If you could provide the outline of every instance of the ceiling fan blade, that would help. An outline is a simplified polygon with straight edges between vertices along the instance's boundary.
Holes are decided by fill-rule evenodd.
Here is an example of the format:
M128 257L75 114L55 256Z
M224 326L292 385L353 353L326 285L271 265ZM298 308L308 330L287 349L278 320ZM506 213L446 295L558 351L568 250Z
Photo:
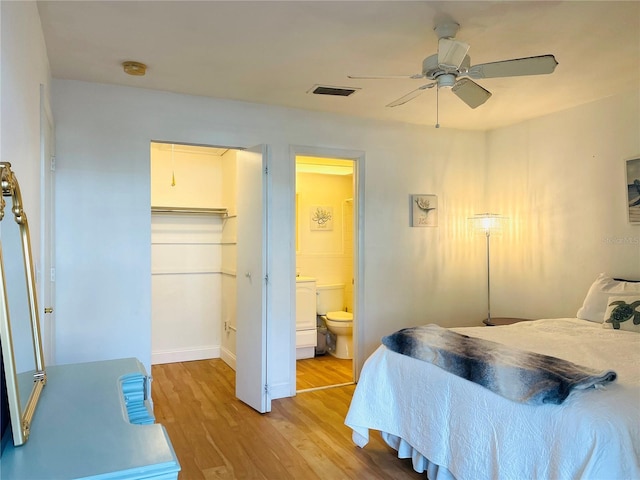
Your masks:
M351 79L417 79L424 78L426 74L420 73L421 74L405 75L386 75L368 76L348 75L347 77Z
M553 54L502 61L477 65L470 67L466 75L474 79L534 75L549 74L553 72L558 64Z
M438 45L438 66L446 70L448 69L457 70L462 63L470 47L468 44L448 38L440 38Z
M393 102L389 103L386 107L393 107L397 106L402 105L415 98L421 94L425 90L433 87L437 84L435 83L426 84L414 90Z
M492 95L490 92L468 78L459 79L452 88L452 92L456 95L470 107L474 109L486 102Z

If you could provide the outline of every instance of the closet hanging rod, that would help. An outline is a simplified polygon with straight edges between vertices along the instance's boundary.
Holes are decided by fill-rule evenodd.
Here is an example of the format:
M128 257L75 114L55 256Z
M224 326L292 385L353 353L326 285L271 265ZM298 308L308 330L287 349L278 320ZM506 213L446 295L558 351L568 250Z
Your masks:
M176 214L180 213L185 214L213 215L224 216L228 215L228 208L210 208L188 207L171 207L151 206L151 213L162 214Z

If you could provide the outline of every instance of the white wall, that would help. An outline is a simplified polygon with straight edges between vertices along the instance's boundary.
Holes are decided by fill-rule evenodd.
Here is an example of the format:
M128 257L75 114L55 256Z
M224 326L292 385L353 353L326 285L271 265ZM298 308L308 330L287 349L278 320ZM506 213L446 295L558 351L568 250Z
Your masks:
M296 273L302 276L308 276L316 278L318 284L350 283L353 273L352 269L346 267L351 265L353 250L345 250L345 232L351 229L345 227L345 220L343 216L344 200L353 198L353 175L334 175L307 173L297 173L296 183L298 208L297 231L298 245L296 259ZM332 230L312 230L311 213L319 206L332 208Z
M152 259L152 363L171 363L220 357L222 302L221 270L223 218L217 215L153 214L152 219L151 245Z
M600 271L619 277L640 279L640 226L628 224L626 202L627 194L625 160L640 156L640 92L621 95L488 133L487 207L501 212L510 217L510 228L502 237L492 242L492 315L497 316L554 317L573 316L581 305L589 287Z
M1 99L0 153L2 161L11 163L21 186L21 191L31 230L34 254L39 256L40 222L40 85L44 85L47 95L51 79L45 45L36 4L35 2L1 2Z
M39 282L38 293L41 294L42 277L41 266L41 223L45 212L41 212L40 91L42 84L45 97L43 102L48 103L51 78L36 2L0 2L0 34L1 38L0 75L0 161L10 162L20 185L22 198L30 229L32 252ZM9 244L5 241L4 260L8 267L10 263L20 262L18 268L22 269L21 251L18 243L14 243L15 249L9 249ZM2 225L12 229L17 228L8 205ZM18 316L12 316L14 331L18 328L17 322ZM41 321L43 305L40 303Z
M58 268L58 313L62 320L58 335L58 350L65 362L136 355L148 366L150 357L149 143L151 139L220 146L245 147L266 142L271 147L272 157L269 179L271 213L269 239L270 312L269 381L273 385L288 386L293 352L291 345L291 300L295 271L292 252L294 183L289 151L291 144L366 151L364 277L364 354L368 354L379 344L380 338L398 328L431 320L445 325L478 324L482 315L483 291L477 287L481 272L474 276L469 265L476 260L470 252L464 220L485 192L482 177L485 159L485 134L478 132L466 132L363 121L354 118L130 88L58 80L54 82L54 112L56 116L58 156L57 214ZM440 227L436 229L409 228L409 198L410 193L432 193L440 195Z

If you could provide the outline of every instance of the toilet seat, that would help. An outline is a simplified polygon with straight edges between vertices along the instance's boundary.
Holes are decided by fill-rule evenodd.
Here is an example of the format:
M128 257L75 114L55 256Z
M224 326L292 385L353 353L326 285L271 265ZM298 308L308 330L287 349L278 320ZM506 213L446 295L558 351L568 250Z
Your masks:
M348 322L353 320L353 314L349 312L341 311L336 311L332 312L327 312L326 317L328 320L338 322Z

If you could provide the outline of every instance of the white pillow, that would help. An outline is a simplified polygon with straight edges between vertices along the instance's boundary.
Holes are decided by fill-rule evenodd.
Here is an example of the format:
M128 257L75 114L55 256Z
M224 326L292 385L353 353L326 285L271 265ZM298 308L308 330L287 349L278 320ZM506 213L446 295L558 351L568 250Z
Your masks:
M613 295L623 297L640 296L640 283L615 280L602 272L593 283L588 292L582 306L577 312L576 317L581 319L601 323L605 320L605 313L607 309L609 296Z
M608 299L608 304L603 323L603 328L613 328L640 333L640 294L633 296L610 296ZM612 315L616 315L612 322Z

